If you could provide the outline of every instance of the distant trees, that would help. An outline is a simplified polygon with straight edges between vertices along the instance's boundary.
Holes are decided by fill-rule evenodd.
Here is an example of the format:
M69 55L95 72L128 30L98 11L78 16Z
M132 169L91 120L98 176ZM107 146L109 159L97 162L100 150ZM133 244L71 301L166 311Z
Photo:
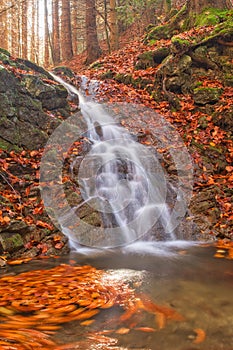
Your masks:
M100 44L103 39L107 42L108 52L117 49L119 45L119 35L127 29L130 31L130 38L136 38L143 33L143 29L149 24L158 21L162 15L169 13L170 9L174 7L178 9L186 2L189 11L198 14L205 8L211 7L232 9L233 0L0 0L0 23L1 27L0 36L0 46L8 50L14 55L29 59L46 66L53 65L57 65L62 61L71 59L73 55L86 50L88 64L97 59L101 54Z

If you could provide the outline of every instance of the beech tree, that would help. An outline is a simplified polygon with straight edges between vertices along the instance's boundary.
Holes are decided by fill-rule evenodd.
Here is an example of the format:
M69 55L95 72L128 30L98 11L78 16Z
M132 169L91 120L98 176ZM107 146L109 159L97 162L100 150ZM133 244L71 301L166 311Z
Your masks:
M99 58L101 54L101 49L99 45L97 33L96 16L96 7L95 0L86 0L86 47L87 53L86 64L89 64Z
M118 28L117 17L116 0L110 0L109 5L109 17L110 35L110 48L111 50L115 50L118 49L119 45L118 36Z
M50 62L49 45L49 34L48 17L48 13L47 0L44 0L44 28L45 32L44 37L44 63L46 67L48 66Z
M65 60L69 60L73 57L72 38L71 21L71 17L70 0L62 0L62 6L61 11L62 9L61 16L61 43L62 59Z
M60 49L60 36L59 17L59 0L52 0L52 36L53 60L55 65L59 63L60 61L61 56Z

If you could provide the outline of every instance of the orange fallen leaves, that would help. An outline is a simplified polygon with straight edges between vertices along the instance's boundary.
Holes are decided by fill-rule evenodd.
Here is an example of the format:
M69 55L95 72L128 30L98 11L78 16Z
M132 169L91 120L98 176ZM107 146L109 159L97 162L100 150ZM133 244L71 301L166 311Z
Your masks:
M217 250L214 256L216 258L220 258L233 259L233 241L226 240L222 239L223 240L218 240L215 244Z
M204 341L206 337L206 334L204 330L199 328L195 329L194 330L195 334L196 332L196 337L193 342L193 343L198 344Z
M69 345L56 345L47 335L60 329L63 323L74 321L79 321L81 326L89 326L95 321L94 317L103 309L118 306L124 310L117 324L128 323L111 332L122 335L129 333L130 329L143 332L156 332L155 328L138 325L137 315L151 313L155 315L158 330L164 328L167 319L178 320L183 320L182 316L173 309L155 304L145 295L137 296L134 290L124 283L108 278L108 274L89 265L79 266L73 266L62 264L49 270L38 270L21 273L17 275L8 275L0 278L0 316L0 349L9 350L21 350L43 348L44 350L51 349L69 349ZM105 337L104 340L107 344L110 338ZM24 262L18 259L17 264Z

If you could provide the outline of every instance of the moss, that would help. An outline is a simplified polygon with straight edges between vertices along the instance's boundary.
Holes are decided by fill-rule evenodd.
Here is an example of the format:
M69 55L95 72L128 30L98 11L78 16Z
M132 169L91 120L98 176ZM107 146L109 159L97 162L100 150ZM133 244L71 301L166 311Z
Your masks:
M217 88L205 87L198 87L200 88L195 88L193 91L193 97L196 104L204 105L207 104L213 104L217 102L218 102L219 99L222 92L222 89Z
M173 52L179 50L183 50L184 48L188 48L192 43L189 41L185 39L182 39L178 36L173 36L171 40L172 44L172 50Z
M23 150L21 149L15 145L13 145L10 143L0 138L0 149L10 151L14 150L17 151Z
M180 46L187 45L187 47L190 43L188 40L184 39L182 39L178 36L173 36L171 40L172 44L177 44L182 45Z
M123 83L127 85L132 84L133 80L132 75L128 74L121 74L119 73L114 77L114 81L115 80L120 83Z
M90 69L94 69L98 70L98 69L103 67L103 64L102 63L97 61L97 62L92 63L89 67Z
M204 26L215 25L227 20L227 16L228 12L227 10L222 10L215 8L209 8L205 10L195 18L195 26Z
M8 52L6 49L0 48L0 53L2 53L8 56L9 58L10 56L9 50Z
M146 42L153 40L157 40L166 39L170 38L170 26L167 24L163 25L157 26L150 30L150 31L147 35L145 39Z
M18 234L16 234L9 236L9 234L1 234L0 241L1 239L2 248L3 246L4 251L12 252L17 250L22 247L24 246L23 240L20 234L16 233Z
M66 76L71 78L74 77L74 73L69 67L63 66L57 66L59 67L55 67L53 70L54 73L62 74L66 75Z
M135 65L135 69L139 70L141 69L145 69L149 67L153 67L155 62L154 63L153 55L153 51L146 51L144 52L138 56L138 59Z
M224 83L226 86L233 87L233 75L231 74L225 74L224 79Z
M111 70L109 70L101 74L100 79L104 80L107 79L112 79L114 76L115 74L116 73Z
M202 129L206 129L208 126L208 121L206 117L204 116L203 116L199 118L198 123L200 128Z

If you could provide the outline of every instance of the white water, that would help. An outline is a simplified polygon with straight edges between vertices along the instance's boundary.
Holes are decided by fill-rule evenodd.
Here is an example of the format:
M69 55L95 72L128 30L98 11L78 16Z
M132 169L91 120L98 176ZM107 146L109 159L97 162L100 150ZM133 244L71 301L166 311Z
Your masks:
M65 82L60 78L52 74L53 78L65 87L70 95L78 95L81 112L87 124L87 136L92 144L91 150L83 159L79 169L78 181L84 201L100 212L102 219L107 239L102 241L101 246L112 247L131 243L144 235L157 223L164 228L164 239L169 240L175 240L175 236L172 223L170 209L166 202L166 182L163 171L156 157L144 146L134 140L127 130L117 124L101 105L91 101L87 101L75 87ZM62 231L67 235L75 248L77 244L72 236L72 231L66 228ZM71 167L75 167L75 160Z

